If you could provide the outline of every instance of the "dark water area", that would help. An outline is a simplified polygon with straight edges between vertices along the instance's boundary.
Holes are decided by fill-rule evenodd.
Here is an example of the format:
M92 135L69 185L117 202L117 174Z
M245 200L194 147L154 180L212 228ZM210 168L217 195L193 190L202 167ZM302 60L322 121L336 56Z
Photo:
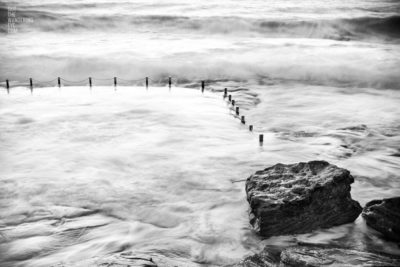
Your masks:
M350 170L355 179L351 196L362 205L373 199L398 196L400 192L400 90L399 1L381 1L242 1L226 0L215 2L172 0L164 1L47 1L0 2L0 85L5 87L5 79L9 79L12 89L9 95L2 88L0 95L0 266L97 266L105 262L120 262L123 253L163 258L169 265L188 266L220 266L233 263L260 250L266 245L280 249L299 242L314 243L400 254L398 246L379 237L360 217L353 223L301 235L273 237L263 240L255 234L249 224L243 180L256 171L277 163L290 163L320 159ZM222 98L223 88L228 88L248 123L255 126L252 134ZM8 21L10 7L16 15L15 31L10 32ZM26 86L32 76L35 88L32 96ZM201 79L206 81L206 92L202 95L199 91ZM174 79L171 92L166 86L168 75ZM144 90L144 77L150 77L150 90ZM264 146L257 145L259 133L264 134ZM117 91L111 86L115 75L119 78ZM61 89L56 88L57 77L63 77ZM88 77L93 77L94 87L88 90Z

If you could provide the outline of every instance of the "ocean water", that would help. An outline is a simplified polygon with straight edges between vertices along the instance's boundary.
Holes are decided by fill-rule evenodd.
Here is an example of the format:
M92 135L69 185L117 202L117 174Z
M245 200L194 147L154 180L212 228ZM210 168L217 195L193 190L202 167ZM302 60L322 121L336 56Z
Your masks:
M132 257L151 257L161 266L219 266L236 262L266 245L280 249L301 242L319 243L400 254L399 246L380 238L378 233L368 228L361 217L353 223L302 235L274 237L262 240L252 230L248 220L244 181L253 172L279 162L286 163L321 159L349 169L355 178L351 196L363 205L372 199L399 196L400 192L400 71L400 3L396 1L232 1L188 1L178 0L156 1L40 1L0 2L0 86L5 87L5 79L9 79L12 88L9 95L2 87L0 94L0 266L96 266L133 261ZM246 120L243 126L221 95L224 87L229 89ZM26 88L30 78L34 79L34 94ZM200 80L206 80L206 93L199 92ZM265 143L259 147L257 136L264 133ZM144 89L145 76L151 77L149 90ZM111 85L113 76L119 77L117 90ZM173 85L170 91L166 85L168 75L172 77ZM89 90L87 77L93 77L93 88ZM63 78L61 89L55 86L59 76ZM249 124L255 125L253 134L246 129ZM16 21L10 25L9 19L14 13Z
M367 87L387 89L397 89L400 83L398 72L399 63L400 5L397 1L361 1L357 0L335 1L243 1L229 0L217 1L184 0L162 1L64 1L33 0L16 2L3 1L1 6L1 80L26 81L30 77L46 81L59 76L72 80L81 80L89 76L104 78L118 76L128 79L138 79L147 76L157 79L170 75L185 81L204 79L228 79L261 82L265 80L273 82L295 81L300 83L352 87ZM15 15L19 22L15 23L16 34L8 34L8 8L15 8Z

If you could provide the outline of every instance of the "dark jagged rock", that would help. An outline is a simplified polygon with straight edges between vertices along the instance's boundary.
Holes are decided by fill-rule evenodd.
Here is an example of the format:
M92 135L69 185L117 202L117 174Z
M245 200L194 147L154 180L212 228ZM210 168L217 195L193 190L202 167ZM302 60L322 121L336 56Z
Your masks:
M236 264L224 266L227 267L272 267L277 266L277 262L278 264L280 259L279 256L280 252L276 254L270 251L269 248L265 247L261 252L245 258L240 262Z
M363 210L362 217L366 220L367 225L380 232L388 239L396 241L400 241L400 196L395 198L391 198L379 200L374 200L367 203Z
M295 246L283 250L278 257L275 257L269 252L267 247L260 253L246 258L238 264L226 266L227 267L270 267L274 266L285 267L302 267L335 266L400 266L400 259L398 256L360 251L351 249L347 249L323 246Z
M323 161L309 161L311 162L287 165L277 164L262 171L258 171L247 179L246 184L247 199L250 205L250 222L258 233L266 237L278 235L307 233L318 228L326 228L352 222L358 217L362 210L359 203L351 199L350 190L350 184L354 182L354 178L350 175L349 171Z
M303 247L292 247L282 251L281 256L280 266L312 267L325 266L400 266L400 259L395 256L379 254L348 249L336 248Z
M95 265L101 267L128 267L126 266L133 267L158 267L158 265L154 262L152 258L145 255L136 255L129 253L123 253L119 254L113 255L112 256L98 260Z
M112 253L111 255L107 255L103 257L95 257L90 260L83 262L79 262L79 264L74 266L118 267L198 267L199 264L188 258L184 258L178 257L173 253L164 250L163 252L155 253L142 253L128 250L124 252L118 253Z

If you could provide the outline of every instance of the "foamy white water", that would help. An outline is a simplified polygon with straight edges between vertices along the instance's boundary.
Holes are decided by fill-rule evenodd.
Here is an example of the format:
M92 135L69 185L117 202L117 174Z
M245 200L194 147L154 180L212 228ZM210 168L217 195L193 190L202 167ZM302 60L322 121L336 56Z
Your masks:
M369 200L399 195L400 80L398 75L400 67L400 2L393 0L336 0L332 1L228 0L208 2L198 0L136 1L97 0L83 1L34 0L15 2L6 0L0 3L0 86L5 87L5 79L10 80L11 92L0 90L0 266L95 266L105 262L121 262L122 253L151 256L161 265L196 266L219 266L234 262L261 249L265 245L284 247L300 241L313 242L400 254L398 247L379 238L360 218L354 223L305 235L273 237L263 241L254 235L249 226L243 180L253 172L273 164L321 159L349 169L355 177L351 195L363 205ZM229 89L247 120L246 126L242 126L222 98L222 89ZM9 10L15 10L17 31L9 32ZM176 86L170 91L164 86L168 76L172 76ZM198 90L200 80L206 80L207 91L203 96ZM143 85L145 76L150 77L151 90L145 91ZM265 134L264 146L258 146L258 133ZM110 87L114 76L118 77L118 91ZM29 78L33 78L34 95L27 88ZM55 87L57 77L63 77L61 90ZM88 90L88 77L93 77L93 91ZM254 124L254 133L247 131L248 124Z
M59 264L69 266L96 265L107 259L117 259L121 252L141 253L156 258L162 256L180 266L221 265L236 262L244 256L259 250L265 244L285 247L298 241L318 242L372 249L400 254L396 245L379 239L359 218L356 223L314 232L307 235L275 237L262 241L251 231L248 221L243 179L256 170L277 162L294 162L315 159L324 159L349 169L357 177L351 195L363 204L372 199L400 194L399 181L396 176L399 168L397 129L399 114L397 106L400 96L398 91L383 92L366 89L346 95L333 88L324 91L317 87L304 88L301 100L288 88L271 88L258 91L265 100L255 108L243 111L248 121L256 126L253 134L236 118L221 94L181 88L152 87L147 91L142 87L96 87L90 91L87 87L37 88L31 96L27 88L18 88L0 96L1 112L1 157L2 167L0 171L1 194L1 261L3 266L48 266ZM265 133L265 144L260 148L257 133ZM234 93L235 99L247 99L239 92ZM239 105L246 107L245 100L239 100ZM353 101L362 98L359 105Z
M248 1L228 0L208 2L197 0L139 1L122 1L106 0L75 1L31 0L18 3L6 1L0 7L2 21L0 29L1 46L0 53L3 63L0 67L0 81L7 79L19 82L27 82L30 77L45 81L60 76L70 80L81 80L90 76L101 78L117 76L127 79L136 79L149 76L155 79L169 75L185 81L204 79L215 80L220 78L258 83L266 78L273 82L297 81L301 84L314 84L347 87L366 87L399 89L400 82L398 74L400 63L399 39L400 35L399 1L381 0L290 1L271 0L267 1L254 0ZM9 7L15 7L17 18L26 20L15 24L16 33L8 33L7 13Z

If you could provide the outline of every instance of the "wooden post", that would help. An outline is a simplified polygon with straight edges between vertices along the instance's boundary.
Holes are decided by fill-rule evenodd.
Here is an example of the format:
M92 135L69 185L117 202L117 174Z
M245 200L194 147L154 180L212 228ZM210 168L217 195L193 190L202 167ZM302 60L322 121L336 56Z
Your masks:
M235 100L232 100L232 106L235 106Z
M7 78L6 83L6 87L8 95L10 91L9 83L9 81Z
M263 142L263 134L260 134L259 137L259 143L262 144Z
M61 87L61 80L59 76L58 79L58 87Z
M146 89L147 89L149 84L148 79L148 77L145 78Z
M249 131L253 131L253 125L249 125Z
M30 79L30 90L32 94L33 92L33 81L31 77Z
M241 116L241 123L244 124L245 124L245 116Z
M228 97L228 101L231 102L232 98L232 96L230 94Z
M169 88L171 88L172 80L171 82L171 78L170 76L168 81L169 85Z
M202 90L201 88L203 94L205 87L205 83L203 80L201 83Z
M89 86L92 87L92 79L93 78L89 77Z
M227 97L227 88L225 88L224 91L224 98Z
M117 84L117 77L114 77L114 85L116 88Z
M236 107L236 115L239 115L239 107Z

